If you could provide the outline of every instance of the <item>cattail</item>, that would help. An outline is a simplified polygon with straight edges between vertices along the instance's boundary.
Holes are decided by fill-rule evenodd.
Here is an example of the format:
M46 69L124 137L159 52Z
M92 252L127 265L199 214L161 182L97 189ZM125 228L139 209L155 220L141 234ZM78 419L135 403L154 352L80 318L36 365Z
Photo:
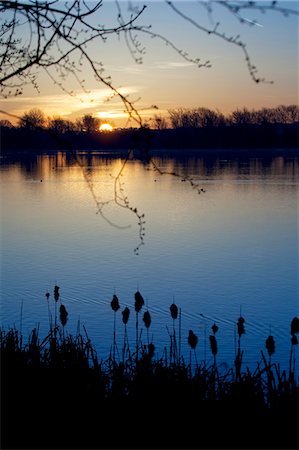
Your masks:
M56 339L56 331L57 315L57 309L56 305L58 301L60 296L59 292L60 286L59 288L56 284L54 287L54 291L55 307L55 312L54 329L54 336Z
M66 325L68 318L68 313L64 305L62 304L61 303L60 310L60 320L63 327Z
M275 343L274 339L272 335L269 335L265 342L266 348L270 357L275 353Z
M126 308L122 311L122 320L125 325L127 324L128 320L129 320L130 310L128 307L124 307Z
M114 312L117 312L120 307L118 298L114 293L111 303L111 307Z
M241 373L241 366L242 362L243 350L241 353L241 337L245 332L245 328L244 326L245 320L241 315L241 310L240 312L240 316L238 319L237 325L238 337L239 335L238 344L238 349L237 354L235 359L236 375L236 380L240 379Z
M52 330L52 318L51 314L49 300L50 294L48 291L45 295L45 296L47 300L48 311L49 323L50 330ZM55 305L55 310L56 308L56 303Z
M215 337L214 335L210 335L209 337L210 341L211 349L213 355L216 356L218 351L216 338Z
M149 328L151 324L151 317L149 311L144 312L143 321L147 330L147 336L148 346L149 344Z
M240 316L237 323L238 333L240 339L241 337L245 332L245 326L244 328L245 319L241 316Z
M113 338L113 363L115 363L116 344L116 313L120 307L118 298L114 293L111 303L111 307L114 312L114 319Z
M149 328L151 324L151 317L149 312L147 310L144 314L143 318L143 322L144 322L146 328Z
M196 336L192 330L189 330L188 340L188 344L189 344L192 350L190 350L190 373L191 375L192 365L192 358L191 354L193 349L196 365L197 366L198 366L196 353L195 349L197 345L198 341L198 337Z
M123 361L124 363L126 350L129 346L127 340L128 340L127 335L127 324L129 319L130 313L130 309L127 307L126 306L122 312L122 320L124 324L124 335L123 354Z
M214 323L215 324L211 327L214 334L215 335L219 329L219 327Z
M138 290L135 294L135 310L138 314L139 313L141 309L144 304L144 300L140 292Z
M170 359L173 355L173 361L176 362L177 354L177 344L176 340L175 323L176 318L177 320L178 314L178 308L176 304L174 303L172 303L169 309L170 309L171 316L173 320L173 334L171 337L171 342L170 355Z
M138 314L144 304L144 300L140 292L138 291L136 291L134 296L135 300L136 321L136 362L138 359L139 342L138 329Z
M193 351L196 347L198 342L198 338L191 329L190 331L189 329L188 342L188 343Z
M299 331L299 319L298 317L294 317L291 322L291 341L292 347L291 345L290 364L289 369L290 377L294 376L295 368L295 351L293 351L293 347L298 344L298 339L296 335Z
M294 334L299 333L299 318L295 317L294 317L291 322L291 335L296 335Z
M173 303L170 307L170 310L171 316L173 320L177 319L178 315L178 309L177 305Z
M56 284L54 287L54 298L56 302L58 302L60 294L59 295L59 291L60 287L59 288Z

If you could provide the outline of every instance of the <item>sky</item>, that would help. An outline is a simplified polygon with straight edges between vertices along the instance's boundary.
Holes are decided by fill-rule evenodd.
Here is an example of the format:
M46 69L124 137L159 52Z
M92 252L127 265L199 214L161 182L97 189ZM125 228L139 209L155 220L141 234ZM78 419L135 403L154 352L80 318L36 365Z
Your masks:
M275 11L262 12L254 9L242 10L243 23L219 3L212 2L212 11L209 10L210 1L175 1L173 5L192 21L182 17L165 2L157 1L144 2L147 6L137 21L141 25L151 25L151 31L163 36L169 40L169 45L157 37L153 39L146 34L139 33L138 38L145 51L141 65L135 62L123 36L110 35L106 43L98 42L90 45L88 51L96 61L102 63L106 74L111 76L112 84L132 101L144 120L149 120L157 114L167 116L169 109L205 107L229 114L234 110L244 108L254 109L299 103L298 88L298 26L299 16L287 16ZM75 95L70 95L54 84L47 74L37 71L39 92L27 85L21 96L1 99L1 110L19 116L34 107L42 109L47 116L60 116L73 120L85 114L91 114L117 126L134 126L125 113L122 101L117 97L111 98L110 89L95 80L88 66L85 62L79 69L78 76L85 81L86 93L72 76L64 81L65 90L74 90ZM252 62L257 67L259 76L274 83L255 83L250 76L242 51L239 47L213 35L208 35L197 26L201 25L213 29L219 21L217 30L229 36L240 35L240 39L245 43ZM117 23L118 6L113 0L103 0L103 6L96 14L94 21L110 26ZM186 61L171 45L202 61L210 60L211 68L197 67L194 63ZM121 0L118 4L124 17L129 17L132 12L144 4ZM286 8L298 9L299 1L282 1L277 4ZM15 120L0 113L0 119ZM257 2L268 6L272 2ZM26 40L26 33L21 37Z

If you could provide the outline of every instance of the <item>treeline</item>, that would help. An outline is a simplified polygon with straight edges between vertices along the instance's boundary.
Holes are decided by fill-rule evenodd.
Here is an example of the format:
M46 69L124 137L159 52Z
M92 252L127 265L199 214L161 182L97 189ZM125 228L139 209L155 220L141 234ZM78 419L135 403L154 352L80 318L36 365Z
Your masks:
M101 123L100 119L90 114L87 114L73 121L66 119L60 116L46 117L43 111L37 108L33 108L21 116L20 117L16 126L15 126L8 120L0 120L0 126L3 128L18 128L35 131L40 130L47 129L60 134L71 132L83 132L90 133L99 131Z
M274 108L264 108L257 110L250 110L246 108L234 110L230 115L226 116L220 112L205 108L184 109L182 108L171 110L169 112L169 119L170 127L175 129L180 128L199 128L231 126L278 124L292 124L299 121L299 107L295 105L283 106L285 105L281 105ZM158 127L161 122L161 117L157 116L155 117L156 127Z
M46 150L91 149L117 149L136 148L169 149L252 148L298 148L299 107L295 105L286 106L282 105L275 108L263 108L259 110L250 110L245 108L234 111L228 116L224 116L221 112L205 108L185 109L181 108L168 111L168 117L156 116L140 129L130 128L121 129L116 127L113 132L99 132L101 124L101 119L88 114L77 119L73 122L59 117L46 118L45 114L39 109L32 109L23 115L16 126L5 120L0 121L1 131L1 145L3 150L42 149Z
M235 110L230 114L226 116L218 110L212 110L208 108L200 107L191 109L185 108L172 109L168 111L168 116L156 115L146 124L146 128L162 130L170 128L174 129L183 128L199 128L231 126L250 125L281 124L291 124L299 122L299 107L296 105L281 105L274 108L262 108L258 110L244 108ZM74 121L68 120L60 116L46 117L42 110L34 108L21 116L16 127L30 129L34 130L46 128L60 133L73 132L83 132L90 133L98 131L102 123L101 119L90 114L86 114ZM14 127L9 120L0 120L0 126L10 128Z

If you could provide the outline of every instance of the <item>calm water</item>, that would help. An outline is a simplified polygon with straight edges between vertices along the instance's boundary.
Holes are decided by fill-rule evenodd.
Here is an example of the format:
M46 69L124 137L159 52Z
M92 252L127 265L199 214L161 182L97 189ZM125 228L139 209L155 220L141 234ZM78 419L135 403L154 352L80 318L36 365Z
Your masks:
M136 257L133 250L139 242L139 228L135 215L111 201L103 208L106 220L97 211L96 201L114 200L115 179L124 161L120 156L109 157L100 153L80 153L80 166L64 152L56 154L9 159L2 155L1 174L1 319L3 326L20 325L21 307L23 303L22 330L26 333L39 324L42 337L47 332L48 312L45 294L49 290L52 310L54 284L60 285L61 301L69 312L68 331L75 334L78 322L85 326L101 357L105 359L112 343L113 317L110 302L114 293L119 297L121 309L117 314L117 342L120 350L123 338L121 311L127 305L131 310L128 333L133 348L135 336L134 292L139 288L148 305L152 318L150 332L157 349L156 356L162 356L163 348L169 345L168 329L173 328L168 306L174 301L182 309L182 351L189 356L187 341L188 330L192 329L199 337L197 351L198 359L211 360L208 336L215 320L218 326L218 360L232 365L235 349L235 324L241 311L245 319L246 333L242 339L245 363L252 366L258 361L270 329L276 341L276 352L273 359L287 367L290 344L290 321L298 312L298 220L299 158L277 156L269 158L203 158L196 155L154 158L160 169L179 172L183 178L159 174L137 160L128 161L116 186L119 193L127 197L131 205L145 216L145 243ZM206 192L200 195L181 179L191 176ZM147 334L143 331L143 340L147 342Z

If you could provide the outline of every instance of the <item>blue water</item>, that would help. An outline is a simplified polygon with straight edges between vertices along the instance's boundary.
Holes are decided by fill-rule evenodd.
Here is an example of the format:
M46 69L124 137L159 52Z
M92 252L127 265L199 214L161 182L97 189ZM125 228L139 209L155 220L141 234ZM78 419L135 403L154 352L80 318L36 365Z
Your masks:
M245 335L241 338L245 364L253 367L261 358L261 350L265 351L265 340L271 331L276 341L276 351L272 359L287 368L290 348L290 321L298 312L298 218L299 158L278 156L264 157L203 157L195 153L184 158L181 154L154 157L161 170L178 173L182 176L161 175L145 163L132 159L127 164L117 180L124 159L117 155L113 157L97 152L79 154L80 165L62 152L55 154L42 154L29 157L1 158L1 322L4 327L16 325L26 334L35 326L39 326L41 336L46 335L49 319L45 293L50 291L50 306L54 315L53 290L55 283L60 287L61 301L70 313L66 331L76 333L79 320L96 346L100 358L106 359L111 348L113 333L113 313L109 304L115 292L122 308L117 312L117 343L120 354L123 340L122 309L127 305L131 310L128 328L129 341L134 349L135 332L134 294L138 288L147 302L140 315L148 308L153 318L148 337L156 344L156 357L162 356L165 345L169 347L169 334L174 326L168 309L173 301L181 308L182 339L181 344L183 356L189 358L187 339L189 328L198 336L197 361L212 362L208 339L214 320L218 326L218 362L232 365L235 353L236 322L241 312L245 319ZM134 249L140 244L138 219L133 212L114 203L115 190L145 217L144 243L136 256ZM188 176L205 191L200 194L185 181ZM108 202L99 215L97 202ZM148 335L143 328L142 341L147 344Z

